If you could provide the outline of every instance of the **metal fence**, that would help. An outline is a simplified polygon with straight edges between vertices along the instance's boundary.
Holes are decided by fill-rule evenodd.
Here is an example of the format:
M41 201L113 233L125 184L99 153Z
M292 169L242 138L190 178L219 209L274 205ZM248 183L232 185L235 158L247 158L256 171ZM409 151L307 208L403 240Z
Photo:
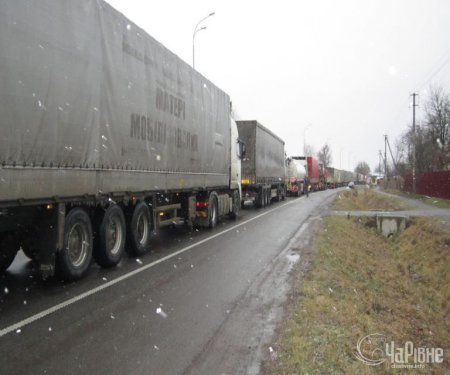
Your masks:
M433 172L425 173L417 175L416 180L416 193L418 194L430 196L439 198L450 199L450 171L441 171L439 172ZM408 173L405 177L403 190L405 191L412 192L412 175Z

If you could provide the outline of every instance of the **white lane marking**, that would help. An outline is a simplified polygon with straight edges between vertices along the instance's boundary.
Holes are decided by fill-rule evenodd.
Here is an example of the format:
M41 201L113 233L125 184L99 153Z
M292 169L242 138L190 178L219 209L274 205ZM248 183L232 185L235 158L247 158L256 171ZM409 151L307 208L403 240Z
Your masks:
M94 288L38 313L7 327L0 330L0 337L17 330L55 312L79 301L114 285L135 275L183 253L197 246L207 242L250 222L288 205L301 201L297 199L283 204L260 214L241 223L235 225L218 233L206 238L155 261L121 276L113 280Z

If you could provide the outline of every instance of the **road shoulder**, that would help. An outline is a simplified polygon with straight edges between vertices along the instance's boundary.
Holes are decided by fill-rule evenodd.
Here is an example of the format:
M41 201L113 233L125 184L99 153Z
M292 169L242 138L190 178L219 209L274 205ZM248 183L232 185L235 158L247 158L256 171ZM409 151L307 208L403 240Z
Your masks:
M304 222L285 248L279 254L259 275L232 310L228 312L229 316L215 333L209 342L187 370L185 374L209 374L213 373L226 374L259 374L261 370L261 362L268 356L275 355L273 341L277 331L283 320L286 303L293 299L294 287L298 281L298 277L306 271L310 262L311 243L315 233L321 225L322 220L320 216L313 216Z

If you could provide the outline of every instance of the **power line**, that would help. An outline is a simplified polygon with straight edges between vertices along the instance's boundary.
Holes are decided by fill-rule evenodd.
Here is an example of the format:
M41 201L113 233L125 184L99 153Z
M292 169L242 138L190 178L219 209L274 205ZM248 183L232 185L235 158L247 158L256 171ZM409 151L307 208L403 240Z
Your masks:
M434 65L435 67L438 66L437 68L432 68L428 74L427 74L425 79L419 84L415 85L416 89L420 92L436 75L440 73L445 66L450 62L450 47L441 56ZM405 104L409 102L409 97L412 95L409 95L401 104L397 111L393 113L393 122L396 123L400 113L404 110Z
M424 87L426 85L447 65L450 61L450 48L442 55L442 57L437 61L445 59L442 63L442 64L438 66L438 68L434 70L435 69L432 70L421 84L416 86L416 89L418 86L418 91L421 91ZM446 57L446 55L449 55L449 56ZM438 62L436 65L439 64Z

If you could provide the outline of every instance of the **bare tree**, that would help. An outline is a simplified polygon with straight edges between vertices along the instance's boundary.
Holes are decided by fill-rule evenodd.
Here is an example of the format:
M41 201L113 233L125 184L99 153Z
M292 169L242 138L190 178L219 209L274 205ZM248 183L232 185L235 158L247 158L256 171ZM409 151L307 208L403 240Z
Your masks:
M359 173L364 175L368 175L370 172L370 167L367 162L363 161L360 161L355 168L355 173Z
M318 160L323 164L325 168L329 166L331 164L332 160L331 149L329 145L327 144L325 144L319 151L317 154Z
M377 164L374 170L374 172L380 174L384 174L384 169L383 165Z
M440 87L431 87L429 91L429 96L425 99L424 114L424 118L421 124L416 126L415 144L416 170L419 173L448 169L450 164L449 137L450 107L450 96ZM397 148L399 158L397 164L403 164L403 171L399 171L400 173L412 170L413 135L412 130L412 126L409 126L398 142L401 146Z
M409 168L408 160L409 154L409 144L405 141L405 137L401 137L401 138L396 140L394 148L395 149L393 158L394 158L396 169L396 174L402 176L403 176L408 172Z
M431 160L431 164L428 169L431 170L442 170L446 168L448 155L448 143L450 115L450 99L448 94L444 92L443 87L431 87L429 98L425 105L425 136L427 145L430 149L426 150L430 153Z

